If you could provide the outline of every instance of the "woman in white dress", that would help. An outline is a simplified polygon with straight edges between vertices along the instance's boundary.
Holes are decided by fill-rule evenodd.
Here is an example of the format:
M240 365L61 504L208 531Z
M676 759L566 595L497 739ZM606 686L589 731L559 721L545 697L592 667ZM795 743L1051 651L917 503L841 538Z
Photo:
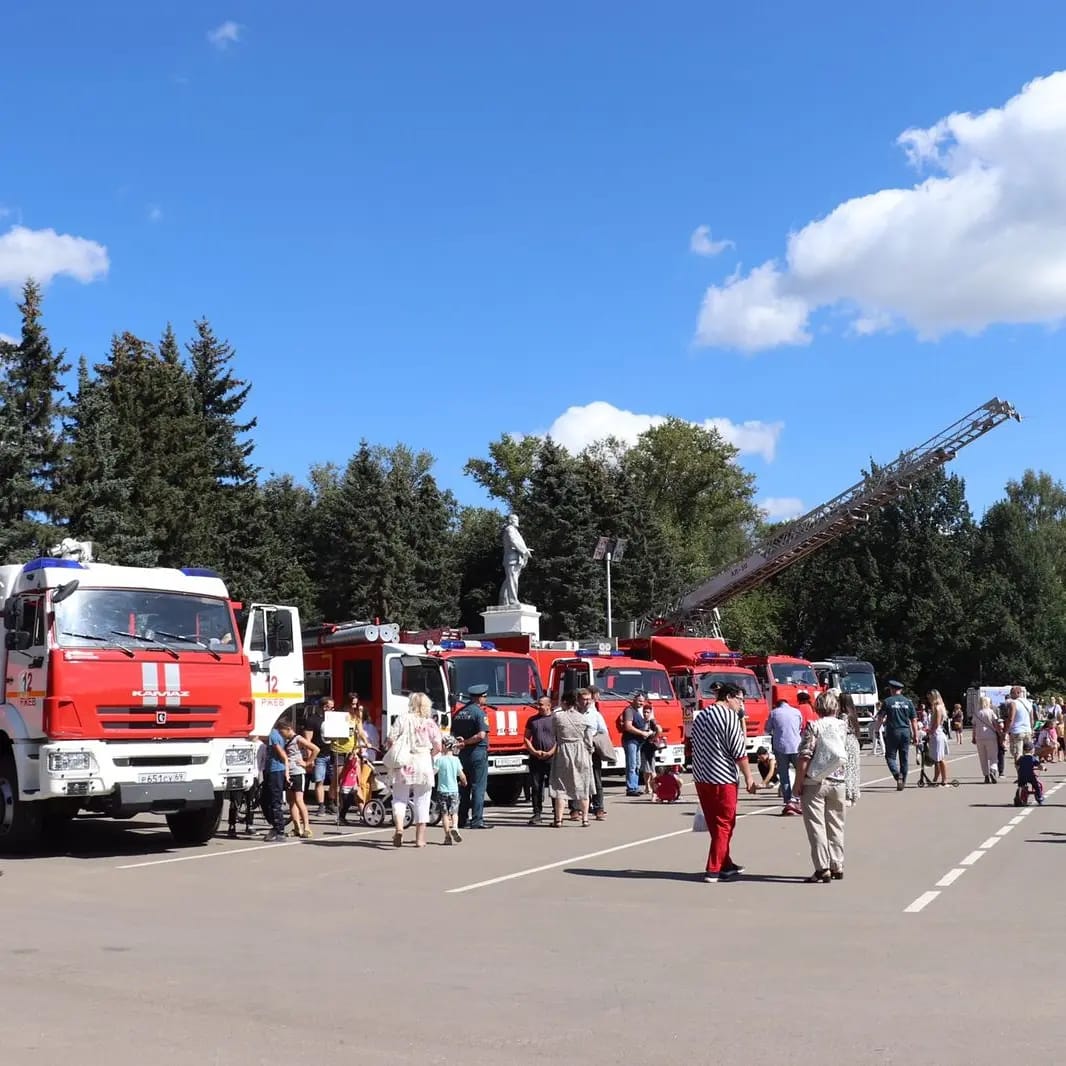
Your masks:
M413 809L417 848L425 846L431 792L435 775L433 759L441 750L441 734L438 726L431 716L432 704L426 693L414 693L410 696L408 711L398 716L390 729L386 749L395 753L393 759L388 760L394 819L393 845L398 847L402 846L406 808L410 800Z
M929 757L934 764L932 785L946 787L948 783L947 774L948 737L944 727L948 719L948 711L939 691L934 689L928 693L927 702L931 712L931 716L927 738Z

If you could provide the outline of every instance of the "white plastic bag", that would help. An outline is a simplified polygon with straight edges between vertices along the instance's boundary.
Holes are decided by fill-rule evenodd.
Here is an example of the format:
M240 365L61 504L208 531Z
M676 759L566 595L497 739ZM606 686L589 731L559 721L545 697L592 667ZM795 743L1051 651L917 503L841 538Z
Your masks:
M707 832L708 828L702 807L697 807L693 820L692 831L697 833L702 832Z

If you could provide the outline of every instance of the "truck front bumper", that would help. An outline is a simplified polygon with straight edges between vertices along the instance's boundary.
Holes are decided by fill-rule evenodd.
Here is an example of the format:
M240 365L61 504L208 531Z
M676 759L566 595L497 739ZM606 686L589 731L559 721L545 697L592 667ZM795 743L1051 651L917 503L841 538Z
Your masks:
M115 743L103 741L57 741L41 745L39 775L41 798L85 799L113 797L115 809L126 812L187 809L211 805L219 793L249 789L254 779L254 746L243 738L218 740L157 743Z

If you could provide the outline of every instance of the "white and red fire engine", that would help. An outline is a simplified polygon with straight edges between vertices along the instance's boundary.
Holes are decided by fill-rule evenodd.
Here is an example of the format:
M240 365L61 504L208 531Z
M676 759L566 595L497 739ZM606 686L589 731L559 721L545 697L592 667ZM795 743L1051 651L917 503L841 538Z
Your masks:
M225 791L249 788L253 778L253 707L249 661L238 641L233 606L220 576L203 569L140 568L94 563L88 542L65 541L50 557L0 567L3 642L2 699L0 706L0 849L28 849L46 832L59 829L82 810L123 818L144 811L164 813L174 839L182 845L207 842L217 827Z

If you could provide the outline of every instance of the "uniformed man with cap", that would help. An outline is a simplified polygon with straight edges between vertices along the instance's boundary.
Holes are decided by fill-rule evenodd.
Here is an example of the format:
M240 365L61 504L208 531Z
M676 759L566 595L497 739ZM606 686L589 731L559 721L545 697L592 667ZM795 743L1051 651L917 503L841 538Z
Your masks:
M913 702L902 694L904 685L898 681L889 679L888 686L891 694L883 701L878 721L883 726L886 764L896 783L898 792L904 789L908 771L909 747L911 743L918 745L917 714Z
M484 821L484 805L488 772L488 749L489 723L485 708L488 685L480 684L469 687L467 702L453 715L450 734L458 740L458 754L467 782L465 786L460 786L458 817L459 828L481 829L490 828Z

